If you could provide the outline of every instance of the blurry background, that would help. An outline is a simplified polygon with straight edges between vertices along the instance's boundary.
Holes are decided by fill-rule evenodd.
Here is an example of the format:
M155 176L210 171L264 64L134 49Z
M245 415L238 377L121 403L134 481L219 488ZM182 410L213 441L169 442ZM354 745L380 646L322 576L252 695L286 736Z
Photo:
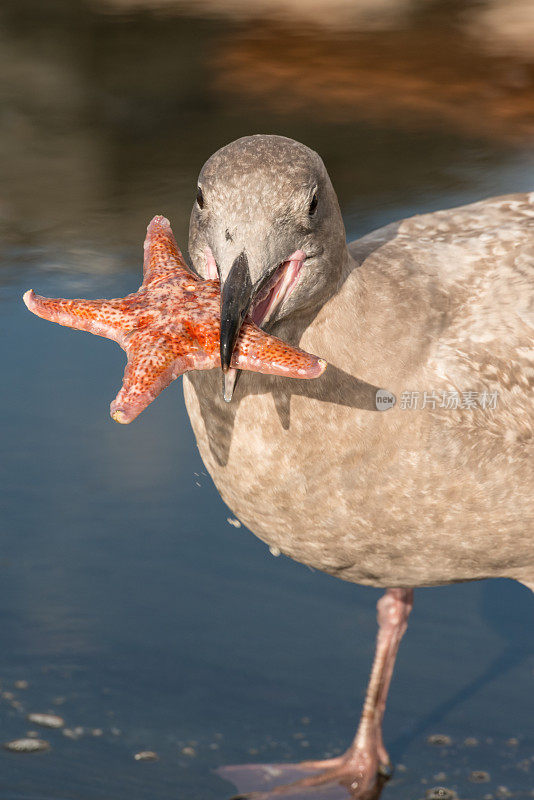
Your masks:
M0 10L0 320L2 327L0 625L0 741L21 737L35 726L24 719L28 712L51 711L64 717L66 730L39 732L53 747L45 754L0 753L0 798L222 800L233 792L212 771L222 763L322 756L342 749L353 733L373 651L377 592L337 581L281 558L276 559L244 529L233 526L197 455L177 382L131 426L123 429L108 418L108 405L120 384L124 355L108 342L46 324L28 314L19 299L24 288L65 296L120 296L139 285L144 228L155 212L167 214L184 249L197 172L210 154L229 140L255 132L281 133L301 140L321 152L337 188L350 239L402 216L534 187L534 7L530 0L443 2L428 0L158 0L3 0ZM401 766L383 797L415 800L437 785L453 787L462 798L531 797L534 786L534 736L532 712L534 602L527 590L508 581L418 591L408 635L402 647L385 725L392 756ZM135 762L136 751L157 750L158 763ZM450 738L432 746L426 739L437 732ZM486 782L474 782L473 770L489 772Z

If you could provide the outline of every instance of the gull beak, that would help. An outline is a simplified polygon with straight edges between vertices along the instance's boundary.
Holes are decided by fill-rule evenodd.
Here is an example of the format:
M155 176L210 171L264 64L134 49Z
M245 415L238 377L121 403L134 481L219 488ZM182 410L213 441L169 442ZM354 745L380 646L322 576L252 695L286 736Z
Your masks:
M234 261L221 290L220 341L220 355L223 374L223 395L226 402L231 401L237 379L238 371L230 367L233 351L242 325L251 305L255 293L250 274L247 254L243 251Z

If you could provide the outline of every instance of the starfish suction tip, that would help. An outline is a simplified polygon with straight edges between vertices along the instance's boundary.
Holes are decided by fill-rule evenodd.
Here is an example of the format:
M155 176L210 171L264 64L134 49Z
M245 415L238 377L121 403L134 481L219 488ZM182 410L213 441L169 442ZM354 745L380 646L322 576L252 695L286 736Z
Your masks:
M328 362L325 360L321 358L318 358L318 364L319 364L321 368L321 372L318 374L323 374L323 373L328 365Z
M34 294L33 289L30 289L25 292L23 296L23 300L27 308L31 311L32 309L32 302L35 295Z
M120 409L115 410L110 412L111 417L115 421L120 424L130 424L131 420L124 412L124 411Z
M155 215L152 219L147 227L147 231L149 234L153 234L157 228L161 228L167 231L170 230L170 222L165 216L161 215Z

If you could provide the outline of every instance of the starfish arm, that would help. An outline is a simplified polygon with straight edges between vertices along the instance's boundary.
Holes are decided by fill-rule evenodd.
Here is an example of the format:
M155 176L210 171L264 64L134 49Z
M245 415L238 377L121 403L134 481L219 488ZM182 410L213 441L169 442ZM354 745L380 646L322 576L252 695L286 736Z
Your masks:
M144 276L143 285L148 285L161 278L182 277L191 282L198 282L199 278L189 269L175 240L169 221L161 215L157 215L152 219L147 228L147 233L144 244L144 255L143 272Z
M327 365L326 361L286 343L274 336L267 334L253 323L246 320L242 327L230 365L235 368L268 374L303 379L310 379L319 377L324 371Z
M40 296L29 290L24 294L23 299L28 309L37 316L64 326L86 331L113 340L123 346L124 337L133 326L131 319L124 307L124 300L97 300L50 298Z
M193 369L207 369L217 366L217 357L202 353L192 354L181 349L177 352L176 344L163 338L156 342L137 334L127 346L128 363L125 370L122 387L110 407L110 413L113 419L123 425L131 422L172 382L186 371Z

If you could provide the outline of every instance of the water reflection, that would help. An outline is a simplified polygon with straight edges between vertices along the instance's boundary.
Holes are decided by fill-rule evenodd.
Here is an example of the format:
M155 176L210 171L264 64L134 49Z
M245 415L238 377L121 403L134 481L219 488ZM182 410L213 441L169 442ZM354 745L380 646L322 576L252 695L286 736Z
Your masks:
M335 0L250 3L238 0L223 5L215 0L193 3L182 0L103 0L104 4L119 11L149 9L167 14L191 12L227 16L242 23L209 54L217 87L222 92L237 93L269 103L275 110L327 114L330 120L371 120L403 125L440 128L443 124L473 136L524 139L534 134L534 7L524 0L454 3L437 1L423 4L411 0Z
M224 142L253 130L275 130L304 140L322 153L332 172L343 205L404 188L406 198L427 191L439 178L443 188L471 182L473 170L483 173L510 158L533 135L533 66L522 44L533 14L524 13L522 26L499 26L482 36L499 10L498 4L402 3L296 3L281 13L281 4L196 4L126 0L105 7L114 14L99 14L102 4L76 6L58 1L53 10L27 1L3 4L0 56L0 95L4 110L0 135L3 149L1 223L4 241L39 246L67 238L84 244L106 241L111 247L137 246L150 214L159 210L173 219L179 241L184 242L196 174L204 159ZM331 24L321 26L315 15L326 15ZM297 13L308 21L297 24L288 17Z
M291 110L310 116L323 115L331 121L362 120L386 123L405 128L448 130L475 137L527 141L534 133L534 70L532 64L505 57L497 58L476 47L472 39L454 24L436 25L433 19L419 26L343 37L312 31L302 32L278 27L263 27L261 36L253 29L227 41L213 57L218 89L231 95L238 93L281 111Z

